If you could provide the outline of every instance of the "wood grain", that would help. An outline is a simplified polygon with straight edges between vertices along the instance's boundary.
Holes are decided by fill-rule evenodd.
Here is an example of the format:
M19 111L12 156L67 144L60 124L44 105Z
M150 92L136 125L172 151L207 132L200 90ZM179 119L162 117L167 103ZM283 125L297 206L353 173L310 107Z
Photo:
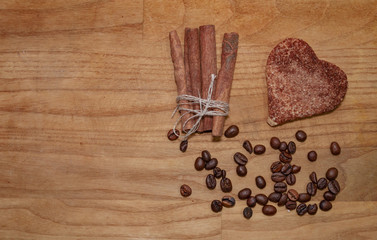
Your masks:
M292 239L375 239L377 232L377 178L375 172L377 165L377 2L372 0L310 1L257 0L253 1L202 1L187 0L158 1L84 0L24 1L11 0L0 2L0 239L275 239L283 237ZM196 135L190 139L189 148L186 153L179 152L179 142L169 142L165 135L175 122L170 115L175 106L176 91L169 49L168 32L176 29L182 41L185 27L196 27L206 24L216 24L217 55L220 56L222 35L226 32L238 32L240 36L238 55L230 102L231 114L226 120L226 126L237 124L241 131L237 137L214 142L210 134ZM216 214L210 210L210 202L223 196L219 188L209 192L203 184L207 173L194 171L193 162L203 149L208 149L219 161L219 167L226 169L234 185L233 196L243 187L250 187L255 194L271 192L272 182L268 179L266 189L256 189L254 178L260 174L268 178L270 165L277 158L276 153L269 147L264 155L250 157L248 175L244 178L237 177L232 156L236 151L242 151L242 142L248 138L252 144L269 144L269 137L276 136L288 142L299 128L309 133L306 143L298 143L294 163L302 166L295 187L298 191L303 191L311 171L315 170L322 177L328 168L334 166L340 170L339 181L342 188L330 212L320 212L316 215L299 217L280 208L274 217L265 217L257 206L251 220L245 220L241 214L245 203L238 200L235 207ZM332 113L271 128L265 121L267 114L267 99L264 69L269 52L280 41L287 37L299 37L309 43L320 58L334 63L343 69L348 76L349 88L343 104ZM184 182L193 188L193 196L183 199L179 194L179 188ZM334 157L329 152L329 143L335 140L342 146L342 155ZM306 160L306 152L316 149L319 158L312 164ZM319 194L313 200L318 202L321 198Z

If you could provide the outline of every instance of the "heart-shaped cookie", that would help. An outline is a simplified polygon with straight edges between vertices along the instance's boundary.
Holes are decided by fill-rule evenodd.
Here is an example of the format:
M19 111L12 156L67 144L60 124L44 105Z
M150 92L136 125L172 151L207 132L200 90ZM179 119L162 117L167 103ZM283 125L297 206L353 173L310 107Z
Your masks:
M269 125L274 126L287 122L328 112L336 108L344 98L346 93L348 84L346 75L340 68L333 64L323 60L318 59L312 48L304 41L300 39L288 38L277 45L271 52L268 58L266 68L266 75L268 91L268 106L269 116L267 121Z

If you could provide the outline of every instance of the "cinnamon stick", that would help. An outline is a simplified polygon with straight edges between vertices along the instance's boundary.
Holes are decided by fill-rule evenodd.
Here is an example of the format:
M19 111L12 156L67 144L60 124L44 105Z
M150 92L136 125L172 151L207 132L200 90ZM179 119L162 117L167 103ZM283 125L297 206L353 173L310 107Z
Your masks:
M189 37L190 28L185 28L184 41L184 58L185 74L187 93L187 95L193 95L192 88L191 80L190 76L189 57L189 43L188 45L189 39L188 41ZM194 119L192 119L188 121L185 127L186 132L187 131L193 127L194 123ZM189 112L189 117L190 117L194 114L190 113ZM190 106L191 110L193 107L191 104Z
M231 89L235 67L238 48L238 41L239 37L237 33L225 33L223 38L222 49L222 57L221 55L222 62L220 70L217 79L217 87L215 90L215 99L221 101L229 103ZM212 136L217 137L222 136L223 132L225 117L221 116L214 116L213 119Z
M209 86L211 82L211 74L217 74L217 67L216 50L215 25L205 25L199 27L200 43L200 48L201 70L201 83L202 87L201 92L201 96L203 99L207 99ZM204 116L202 123L199 127L198 132L211 131L212 129L212 116Z

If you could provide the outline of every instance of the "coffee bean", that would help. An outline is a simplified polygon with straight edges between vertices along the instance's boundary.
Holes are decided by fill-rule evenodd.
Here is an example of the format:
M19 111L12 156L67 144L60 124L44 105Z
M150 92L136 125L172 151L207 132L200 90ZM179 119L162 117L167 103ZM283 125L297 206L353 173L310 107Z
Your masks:
M243 166L247 164L248 160L248 158L243 154L239 152L238 152L234 154L233 158L235 162L239 165L242 165Z
M206 178L206 185L208 189L214 189L216 186L216 179L214 175L210 174L208 174Z
M264 153L265 153L266 149L264 145L256 145L254 148L254 152L256 155L260 155Z
M340 186L337 180L332 180L330 181L329 181L328 185L328 189L331 193L335 194L335 195L339 193L340 189Z
M239 131L239 130L238 126L234 125L232 125L228 127L224 133L224 136L228 138L232 138L238 135Z
M219 167L215 167L213 170L213 175L216 176L214 177L218 179L222 177L222 171Z
M250 219L251 218L253 214L253 210L249 207L245 207L243 211L243 215L246 219Z
M180 192L183 197L187 197L191 195L192 191L190 187L188 185L184 184L180 187Z
M274 149L279 149L280 145L280 141L279 138L275 137L272 137L270 140L270 146Z
M226 176L226 170L221 170L221 178L225 178Z
M339 155L341 153L341 149L338 143L336 142L332 142L330 146L330 150L333 155Z
M292 173L296 173L300 172L301 168L301 166L296 165L292 165Z
M248 198L250 197L252 192L250 188L245 188L241 190L240 190L238 194L239 199L243 200Z
M283 173L279 172L275 173L274 172L271 176L271 180L275 182L280 182L284 181L286 177Z
M267 215L268 216L272 216L276 214L277 210L275 206L271 205L266 205L264 206L263 206L262 210L263 214Z
M317 187L313 182L309 182L306 187L307 193L312 196L313 196L315 195L317 191Z
M211 204L211 207L212 211L216 213L221 211L223 207L222 204L222 202L218 200L213 200Z
M188 147L188 141L187 140L183 140L180 144L180 151L182 152L186 152L186 151Z
M290 153L289 155L289 153L284 151L283 153L282 151L279 157L279 160L284 163L290 163L292 161L292 157Z
M287 194L289 199L292 201L297 201L299 197L299 195L297 191L293 189L289 189L291 190L288 190Z
M337 178L338 174L338 170L334 167L330 168L329 168L326 173L326 178L331 181L331 180L335 180Z
M281 170L281 174L282 173L285 175L289 175L292 171L292 167L289 163L285 163L287 164L284 164Z
M255 179L256 184L259 189L263 189L266 185L266 183L265 179L261 176L257 176Z
M177 139L178 139L178 138L180 134L179 130L175 130L175 134L173 129L170 129L167 134L167 138L171 141L173 141Z
M258 194L254 197L256 198L256 202L261 205L266 205L268 202L268 197L264 194Z
M205 169L207 170L211 170L215 168L218 164L218 160L216 158L212 158L210 161L206 162Z
M255 197L254 196L250 196L247 200L247 205L250 207L255 207L255 206L257 202Z
M307 202L311 200L311 195L310 195L307 193L300 193L297 201L302 202L300 203L304 203Z
M286 178L286 182L287 184L292 186L293 185L296 183L296 178L294 174L289 174Z
M275 161L277 162L273 162L270 168L272 173L280 172L283 166L283 165L284 164L279 161Z
M222 205L225 207L230 208L228 207L233 207L235 205L236 201L232 196L224 196L222 199Z
M202 159L206 162L210 161L211 159L211 153L210 155L209 151L205 150L203 152L202 150L201 156L202 154Z
M303 131L302 130L298 130L295 135L296 139L300 142L304 142L307 138L307 134Z
M310 151L309 153L308 151L307 157L309 161L313 162L317 160L317 153L314 151Z
M287 150L288 146L288 144L284 141L283 140L280 144L279 149L282 153L283 152Z
M245 140L243 144L243 147L247 152L251 154L253 150L252 145L249 140Z
M268 196L269 201L276 203L279 202L280 199L282 195L281 193L273 192Z
M322 200L319 205L320 209L323 211L329 211L332 207L332 206L331 202L330 202L326 200Z
M232 190L232 183L230 179L225 177L226 178L221 179L220 184L220 186L223 192L231 192Z
M282 193L286 191L287 190L287 186L286 183L282 182L277 182L279 183L275 183L274 186L274 191L280 193Z
M194 166L197 171L200 171L204 169L205 167L205 161L200 157L198 157L195 161L195 162Z
M278 205L279 206L284 206L288 200L288 197L286 193L282 193L282 194L279 200Z
M297 214L300 216L303 216L306 212L307 214L307 205L303 203L302 203L298 205L296 209Z
M318 207L316 203L312 204L310 204L308 205L307 210L308 214L313 215L315 215L318 209Z
M309 175L309 179L315 184L317 184L318 180L317 182L317 177L315 172L313 172Z
M327 187L327 180L324 178L320 178L317 183L317 188L320 190L322 190Z
M246 166L238 165L236 169L237 175L243 177L247 175L247 170Z
M285 205L285 207L289 210L294 210L296 208L297 204L295 201L287 201Z
M292 141L291 140L288 144L288 151L290 154L294 154L296 151L296 144Z
M328 201L334 201L336 199L336 195L330 192L331 191L326 191L323 195L324 199Z

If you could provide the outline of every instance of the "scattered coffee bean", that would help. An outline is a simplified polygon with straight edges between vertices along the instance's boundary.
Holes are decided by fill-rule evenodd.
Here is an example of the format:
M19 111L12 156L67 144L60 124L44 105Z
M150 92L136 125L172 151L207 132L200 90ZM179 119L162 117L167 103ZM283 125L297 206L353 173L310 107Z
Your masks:
M216 158L212 158L210 161L206 162L205 169L207 170L211 170L215 168L218 164L218 160Z
M328 190L332 193L336 195L338 194L340 190L340 186L337 180L331 180L330 182L329 180L328 186Z
M296 165L292 165L292 173L296 173L300 172L301 168L301 166Z
M248 198L250 197L252 192L250 188L245 188L241 190L240 190L238 194L239 199L243 200Z
M316 203L312 204L309 204L307 208L308 214L313 215L315 215L318 209L318 207Z
M186 152L186 151L188 147L188 141L187 140L183 140L180 144L180 151L182 152Z
M202 150L201 156L202 154L202 159L206 162L210 161L211 159L211 153L210 155L209 151L205 150L203 152Z
M288 151L290 154L294 154L296 151L296 144L292 141L291 140L288 144Z
M228 138L232 138L238 135L239 131L239 130L238 126L234 125L232 125L228 127L224 133L224 136Z
M243 166L247 164L248 160L248 158L243 154L239 152L238 152L234 154L233 158L235 162L239 165L242 165Z
M323 195L324 199L328 201L334 201L336 199L336 195L330 192L331 191L326 191Z
M234 206L236 202L236 200L231 196L224 196L222 199L222 205L225 207L229 208Z
M296 177L295 175L291 173L292 174L289 174L286 178L286 183L291 186L295 184L296 182Z
M280 172L283 166L283 163L279 161L275 161L277 162L273 162L270 168L272 173Z
M330 202L326 200L322 200L319 205L320 209L323 211L329 211L332 207L332 206L331 202Z
M284 164L281 170L281 174L282 173L285 175L289 175L292 171L292 167L289 163L285 163L287 164Z
M292 201L297 201L299 196L299 195L297 191L293 189L289 189L291 190L288 190L287 194L289 199Z
M277 173L273 173L271 176L271 180L275 182L280 182L284 181L286 177L283 173L279 172L275 172Z
M296 211L299 216L303 216L306 212L307 214L308 208L307 210L307 205L303 203L302 203L297 206Z
M188 185L184 184L180 187L180 192L183 197L187 197L191 195L192 191L192 190Z
M255 179L256 184L259 189L263 189L266 185L266 182L264 178L262 177L264 176L257 176Z
M320 178L319 180L318 178L317 187L319 190L322 190L327 187L327 182L326 178Z
M279 157L279 160L284 163L290 163L292 161L292 157L290 153L289 155L289 153L284 151L283 153L282 151Z
M287 201L285 205L285 207L289 210L294 210L295 209L297 205L296 201Z
M330 150L333 155L339 155L341 153L341 149L338 143L336 142L332 142L330 146Z
M264 153L265 153L266 148L265 147L264 145L256 145L254 148L254 152L256 155L260 155Z
M279 183L275 183L274 186L274 191L280 193L282 193L286 191L287 190L287 186L286 183L282 182L277 182Z
M213 200L211 204L211 207L212 211L216 213L221 211L223 207L222 204L222 202L218 200Z
M177 139L178 139L178 138L180 134L179 130L175 130L175 134L173 129L170 129L167 134L167 138L171 141L173 141Z
M318 180L317 182L317 177L315 172L313 172L309 175L309 179L315 184L317 184Z
M317 187L313 182L309 182L306 187L307 193L312 196L316 196L315 195L317 191Z
M225 178L226 176L226 170L221 170L221 178Z
M282 195L281 193L273 192L268 196L269 201L276 203L279 202L280 199Z
M256 202L261 205L266 205L268 202L268 197L264 194L258 194L254 197L256 198Z
M288 144L284 141L283 140L280 144L279 149L282 153L283 152L287 150L288 146Z
M250 207L255 207L255 206L257 202L255 197L254 196L250 196L247 200L247 205Z
M222 177L222 171L219 167L215 167L213 170L213 175L216 176L214 177L218 179Z
M262 210L263 214L268 215L266 216L271 216L276 214L277 210L275 206L271 205L266 205L264 206L263 206Z
M307 138L307 134L303 131L302 130L298 130L295 135L296 139L300 142L304 142Z
M208 189L214 189L216 186L216 179L214 175L210 174L208 174L206 178L206 185Z
M245 140L243 144L243 147L247 152L251 154L253 150L252 145L249 140Z
M194 166L197 171L200 171L204 169L205 167L205 161L200 157L198 157L195 161L195 162Z
M275 137L272 137L270 141L270 146L274 149L279 149L281 143L280 142L279 138Z
M286 193L282 193L282 194L279 200L278 205L279 206L284 206L288 200L288 197Z
M232 190L232 183L230 179L225 177L226 178L221 179L220 184L220 186L223 192L231 192Z
M243 215L246 219L250 219L251 218L253 214L253 210L249 207L245 207L243 211Z
M337 178L338 174L338 170L334 167L330 168L329 168L326 173L326 178L331 181L331 180L335 180Z
M309 161L313 162L317 160L317 153L314 151L310 151L309 153L308 151L307 157Z
M307 202L311 200L311 195L310 195L307 193L300 193L297 201L302 202L300 203L304 203Z
M247 170L246 166L240 165L238 165L236 169L237 175L243 177L247 175Z

